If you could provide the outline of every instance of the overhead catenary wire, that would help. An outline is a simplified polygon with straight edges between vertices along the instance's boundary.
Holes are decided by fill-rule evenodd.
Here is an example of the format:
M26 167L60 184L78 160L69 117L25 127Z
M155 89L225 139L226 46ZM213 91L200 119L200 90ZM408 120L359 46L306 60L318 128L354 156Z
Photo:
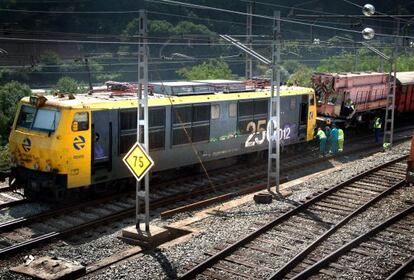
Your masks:
M97 11L84 11L62 10L34 10L22 9L4 8L0 8L0 12L20 13L35 14L76 14L81 15L100 14L104 15L119 14L138 14L140 10L111 10L107 11L103 10ZM266 6L283 8L291 10L291 9L334 16L340 15L336 13L328 12L317 10L301 8L293 6L288 6L279 4L260 2L262 1L254 1L254 3ZM164 15L177 16L187 18L191 18L195 19L204 20L203 19L195 17L162 12L148 11L148 13ZM64 2L61 0L57 1L42 1L38 3L45 3L49 2L53 3L57 3ZM350 1L342 0L344 1L358 7L362 8L362 6L355 4ZM19 1L19 3L36 3L38 2L24 1ZM389 15L381 13L385 17L392 17L396 15ZM242 2L248 3L253 1L250 0L240 0ZM226 21L231 23L246 24L243 22L238 22ZM222 21L224 20L207 19L205 20L218 21ZM375 20L375 18L369 18L367 19ZM70 1L64 1L67 2L74 2L74 0ZM408 14L403 16L409 16Z
M54 10L50 11L42 10L12 9L8 8L2 8L0 12L30 13L45 14L77 14L79 15L86 14L84 15L97 14L109 15L114 14L138 14L140 10L118 11L113 10L109 11L68 11ZM320 11L298 8L293 6L287 6L267 3L261 2L255 2L259 4L278 7L282 7L287 9L291 9L316 12L322 13ZM194 4L168 0L160 0L156 1L152 0L144 0L150 2L170 3L177 2L186 6L202 6ZM283 21L298 24L306 24L302 22L285 18L282 18L281 21ZM315 24L308 24L316 27L332 29L336 27L326 26ZM272 18L267 16L261 15L253 14L253 16L271 19ZM343 29L340 31L353 32L360 32L356 31L347 29ZM351 3L359 7L363 7L346 0L342 0L346 2ZM214 8L217 10L226 11L230 11L232 10L227 10L218 8ZM376 34L382 36L393 36L388 34ZM236 11L232 11L234 13L237 13L248 14ZM182 17L195 18L183 15L179 15ZM149 12L155 14L162 14L159 12ZM330 13L324 12L326 14L335 15L334 13ZM382 14L393 18L395 17L381 13ZM342 24L340 23L336 23L330 22L330 24ZM244 23L238 22L235 24L242 24ZM167 15L169 13L161 13ZM210 20L216 20L214 19L207 19ZM203 7L209 7L208 5Z
M255 1L256 4L258 4L271 7L280 7L288 9L292 9L306 12L317 13L316 15L308 15L306 16L313 17L317 17L321 15L323 15L327 17L339 17L343 16L343 15L335 13L322 11L318 10L300 8L296 7L293 7L271 3L267 3L258 1ZM370 17L365 17L364 19L372 21L375 21L390 22L389 20L385 20L380 18L376 18L379 16L372 16ZM396 16L392 15L382 14L381 17L387 17L391 18ZM360 17L364 15L348 15L346 16L353 17ZM251 0L241 0L239 1L246 2L251 2ZM407 16L411 16L409 15L403 15L404 17ZM299 15L295 15L293 16L297 16ZM306 15L302 15L300 16L304 16Z
M209 10L242 15L245 16L250 15L249 13L243 12L226 9L214 7L183 2L179 1L171 0L144 0L147 2L151 2L168 5L181 6L198 9ZM348 29L336 27L317 24L312 24L290 19L285 18L281 18L280 21L285 22L292 23L300 25L310 26L333 30L346 32L350 33L354 33L361 34L361 32L359 31ZM262 18L263 19L274 20L274 18L270 16L257 14L251 14L252 17ZM391 34L377 33L376 36L391 37L395 38L396 36ZM414 38L409 36L397 36L401 38Z
M389 17L406 22L407 23L412 22L401 18L397 16L392 15L388 15L384 13L380 12L376 10L375 12L381 15ZM357 7L363 9L364 7L351 1L347 0L341 0L344 2Z

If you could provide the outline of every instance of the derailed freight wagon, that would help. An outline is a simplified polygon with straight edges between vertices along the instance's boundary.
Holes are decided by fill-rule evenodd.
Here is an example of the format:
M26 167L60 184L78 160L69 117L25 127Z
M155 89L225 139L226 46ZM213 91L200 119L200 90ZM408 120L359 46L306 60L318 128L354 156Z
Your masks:
M389 77L388 73L368 72L363 72L359 73L316 73L311 77L317 100L317 106L318 118L321 120L334 119L348 123L357 123L366 122L373 118L376 114L380 114L386 108L387 95L390 90L390 84L393 80L393 76ZM397 72L396 97L395 109L397 113L414 112L414 72Z
M321 119L328 118L336 119L350 122L354 120L361 122L365 120L364 117L376 110L385 108L388 89L388 73L317 73L312 76L312 80L317 100L317 109L318 115Z

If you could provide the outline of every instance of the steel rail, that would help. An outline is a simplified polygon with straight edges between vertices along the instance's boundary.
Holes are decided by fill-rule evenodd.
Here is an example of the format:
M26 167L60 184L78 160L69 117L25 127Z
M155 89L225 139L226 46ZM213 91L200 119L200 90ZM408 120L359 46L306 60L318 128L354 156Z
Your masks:
M398 182L378 195L373 198L369 201L351 213L322 235L299 253L292 259L289 261L281 268L269 277L268 279L282 279L287 274L311 252L321 243L350 220L364 211L369 207L397 189L407 184L406 183L405 179Z
M9 187L4 187L0 188L0 192L10 192L16 189L15 187L7 186Z
M43 242L51 240L53 238L61 238L66 236L91 227L102 225L102 223L106 223L121 219L130 217L135 211L135 206L131 207L92 221L86 222L64 230L47 233L37 237L0 249L0 257L8 254L15 253L21 250L31 248ZM150 203L150 209L154 209L165 206L183 199L211 192L211 188L210 185L205 185L208 187L202 187L193 192L181 193L180 195L174 194L155 201ZM1 224L0 230L13 228L44 218L50 217L51 213L43 213L30 217L17 219ZM235 179L215 187L225 188L231 186L240 181L251 180L257 179L258 175L247 175L247 177L236 180ZM63 209L59 209L56 211L64 213L68 212L71 208L76 209L83 208L78 205ZM91 206L86 203L85 202L83 206Z
M19 249L28 248L37 244L55 237L61 237L62 232L57 232L55 233L49 233L42 236L44 237L38 237L31 242L29 241L24 242L21 246L17 246L20 244L11 245L17 247L14 249L8 250L4 253L1 252L7 249L0 250L0 257L4 254L18 251ZM0 225L0 232L8 229L15 228L19 226L24 225L39 219L45 218L46 213L42 213L34 216L35 217L26 217L20 218L1 224ZM157 201L151 204L151 208L155 208L167 205L171 202L175 202L171 196ZM63 213L70 211L74 209L79 209L86 206L91 206L90 202L89 202L74 206L59 210ZM179 198L183 198L200 194L206 193L209 188L200 190L187 194L182 194L178 196ZM379 166L374 169L379 169L383 167L394 163L402 159L407 156L403 156L392 161ZM365 172L350 179L356 180L360 177L371 172L376 171L373 169ZM89 223L95 222L93 221L82 224L77 226L82 227L82 229L87 228ZM128 217L129 213L133 213L133 209L126 209L125 216L120 217ZM225 185L230 185L235 184L233 180ZM104 201L108 200L108 198L101 198L100 200ZM101 218L104 219L110 219L110 216ZM258 177L256 176L250 176L249 180L250 179L255 179L251 177ZM177 201L177 197L175 196L175 201ZM67 231L64 229L63 233ZM315 199L310 201L316 201ZM333 191L332 189L328 191Z
M414 265L414 256L411 256L411 258L400 266L397 270L393 272L390 276L385 279L387 280L396 280L403 279L405 274L409 272L410 272Z
M107 202L108 200L117 199L128 193L120 193L115 195L108 197L101 198L90 201L85 202L75 205L63 207L55 209L51 209L48 211L30 216L22 217L7 221L0 224L0 233L3 232L14 229L18 227L22 226L44 219L74 211L87 207L93 206L98 204Z
M103 217L89 222L83 223L79 225L60 231L56 231L44 234L28 240L10 246L2 249L0 249L0 257L25 249L29 249L43 242L51 240L53 238L61 238L69 235L83 230L87 228L98 226L102 226L102 224L130 216L134 212L135 208L131 208L117 212L108 216Z
M391 217L384 222L367 232L354 239L324 258L320 260L316 263L291 279L292 280L299 280L306 279L312 275L320 269L339 257L359 244L364 241L368 239L382 230L394 224L405 217L413 213L414 213L414 205L409 207L395 215Z
M30 216L18 218L1 223L0 224L0 232L5 232L40 220L78 210L83 208L92 206L112 200L118 199L124 195L128 195L130 192L125 193L117 194L113 196L101 198L93 201L86 202L72 206L55 209L42 213ZM186 193L176 194L172 196L168 196L164 198L166 202L175 202L173 201L181 198L185 199L190 195L198 195L210 192L211 190L210 185L206 188L201 186L199 189L190 193ZM258 174L254 175L250 175L236 181L247 180L252 180L258 178ZM228 183L222 184L217 187L226 187L231 186L236 182L234 180Z
M16 200L0 204L0 209L2 209L14 206L25 203L29 202L28 201L27 199L20 199Z
M218 261L223 259L235 251L242 246L249 242L253 240L258 236L291 217L304 209L317 202L329 195L354 182L376 171L400 161L408 157L408 155L404 155L393 160L380 165L376 167L354 176L348 180L337 185L321 193L315 197L309 200L295 208L276 218L267 224L261 227L257 230L253 232L236 242L228 246L216 254L212 256L203 262L197 265L188 271L179 278L182 279L192 279L198 274L210 267Z
M231 193L229 193L202 201L168 210L161 213L161 218L165 218L182 212L193 210L197 208L203 207L220 201L224 201L240 195L258 191L267 187L267 184L263 185L263 184L256 187L252 188L252 191L244 191L244 190ZM328 156L324 158L319 158L315 159L315 152L305 153L305 159L310 158L311 160L303 161L285 166L282 165L281 171L285 172L299 168L307 167L318 163L327 161L327 160L350 154L356 153L360 151L365 150L371 146L361 148L351 149L339 154L333 155ZM263 171L256 174L258 176L266 176L267 171ZM285 177L281 179L281 183L287 182L289 178ZM407 140L407 138L398 138L394 142ZM304 159L303 153L301 159ZM297 161L297 159L293 159L293 161ZM376 145L371 147L376 147ZM309 155L311 157L306 157Z

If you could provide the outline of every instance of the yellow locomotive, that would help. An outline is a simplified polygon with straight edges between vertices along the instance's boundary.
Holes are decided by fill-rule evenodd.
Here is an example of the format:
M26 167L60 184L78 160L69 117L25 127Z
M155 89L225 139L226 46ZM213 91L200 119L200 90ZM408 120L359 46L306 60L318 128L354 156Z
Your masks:
M122 158L136 140L137 114L136 87L128 84L111 82L103 90L96 90L88 94L44 96L38 95L23 98L20 102L9 139L12 165L11 181L15 186L24 188L25 195L29 197L51 198L58 200L72 193L85 189L110 189L116 187L116 182L131 179L131 175L122 162ZM201 158L204 163L218 160L266 150L268 145L266 132L270 91L266 89L258 89L252 88L239 81L215 80L205 81L150 83L151 90L149 100L149 133L150 153L155 163L152 173L197 164ZM312 140L316 119L315 95L313 89L298 87L281 87L281 139L284 144L292 144Z

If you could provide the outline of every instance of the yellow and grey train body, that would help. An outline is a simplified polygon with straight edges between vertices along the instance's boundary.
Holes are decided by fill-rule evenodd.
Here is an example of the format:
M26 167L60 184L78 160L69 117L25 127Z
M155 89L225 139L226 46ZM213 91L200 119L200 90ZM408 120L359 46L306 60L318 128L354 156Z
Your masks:
M53 197L60 198L68 190L101 186L111 186L114 181L132 176L122 161L124 155L136 141L137 101L134 92L105 90L91 94L81 94L74 96L34 96L23 98L19 104L17 113L9 139L14 181L17 186L23 187L27 195L51 193ZM197 164L201 161L205 162L242 155L267 149L269 137L266 133L270 92L266 90L251 90L244 88L210 86L207 80L203 82L173 82L161 84L153 83L151 95L148 101L149 107L149 136L150 154L155 163L152 172L157 172ZM312 89L296 87L281 89L281 140L286 144L310 141L313 137L313 132L316 121L315 97Z

